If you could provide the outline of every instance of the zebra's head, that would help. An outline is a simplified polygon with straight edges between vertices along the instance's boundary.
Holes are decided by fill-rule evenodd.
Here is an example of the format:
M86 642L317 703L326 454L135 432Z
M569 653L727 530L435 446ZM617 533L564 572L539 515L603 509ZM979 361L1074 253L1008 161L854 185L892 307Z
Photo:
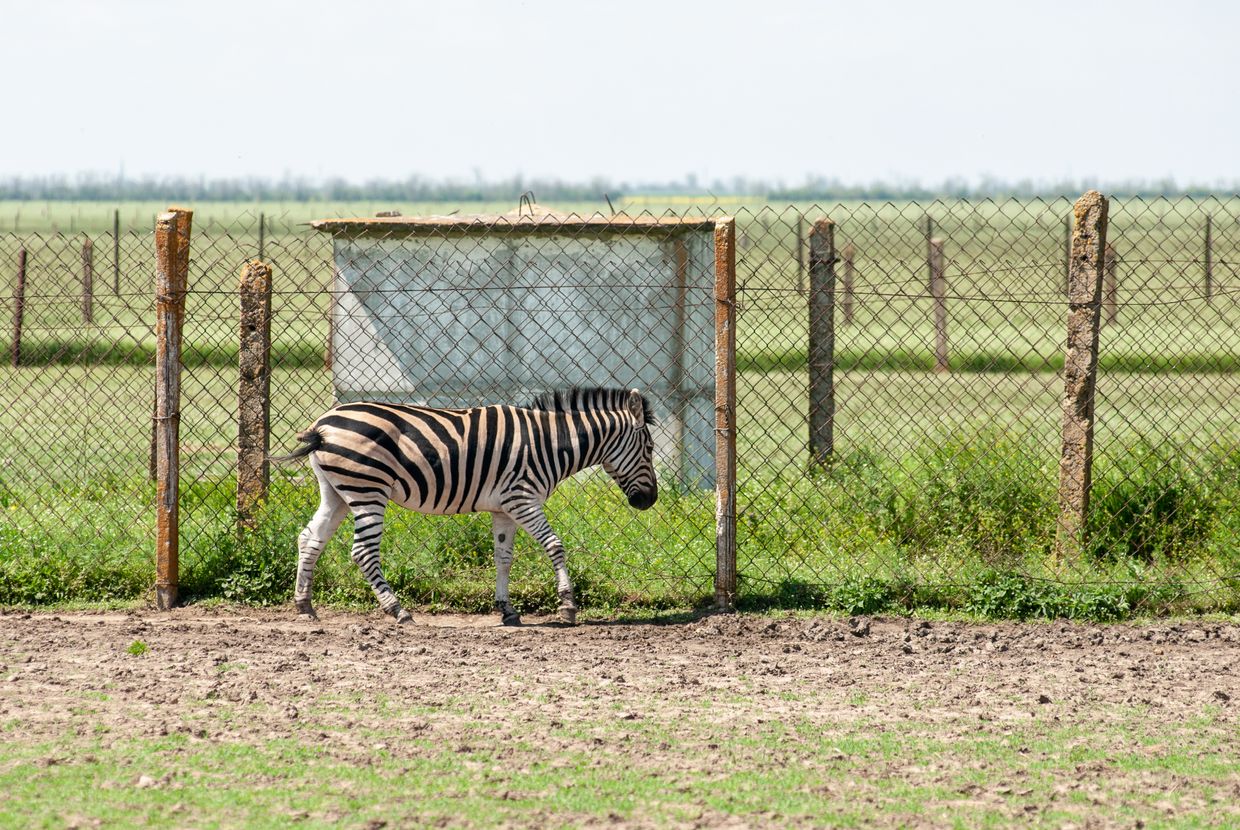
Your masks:
M627 395L621 415L619 433L609 445L602 466L624 493L631 506L639 510L646 510L656 502L658 495L657 480L653 464L653 442L649 427L653 422L653 417L645 400L637 389L633 389Z

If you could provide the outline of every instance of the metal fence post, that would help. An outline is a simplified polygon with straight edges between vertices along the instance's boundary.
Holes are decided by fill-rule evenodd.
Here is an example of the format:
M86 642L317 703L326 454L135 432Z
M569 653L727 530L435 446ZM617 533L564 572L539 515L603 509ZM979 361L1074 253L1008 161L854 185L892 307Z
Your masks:
M1204 291L1207 301L1212 300L1213 290L1212 267L1212 219L1210 215L1207 215L1205 221L1204 252Z
M820 219L813 224L810 237L810 290L808 307L809 445L811 464L827 465L833 452L834 401L834 355L835 255L833 222L829 219Z
M950 368L948 352L944 240L934 237L930 242L931 292L933 299L935 335L935 344L934 348L936 372L949 372Z
M804 274L804 259L803 255L804 243L803 218L799 210L794 218L795 230L795 253L796 267L797 289L798 293L805 293Z
M258 255L258 260L265 260L265 214L260 211L259 220Z
M1063 270L1061 292L1067 297L1070 292L1070 286L1072 262L1072 221L1071 217L1065 217L1063 221Z
M156 602L159 609L166 610L176 605L179 579L179 437L181 350L192 212L175 208L157 217L155 237L156 249L156 467Z
M239 286L240 308L238 462L236 504L241 527L253 528L255 524L254 509L266 498L269 481L269 463L267 459L269 448L270 376L271 268L258 260L252 260L242 267Z
M728 609L734 606L737 584L736 543L736 311L736 279L735 222L731 217L716 221L714 233L715 261L715 334L716 348L715 407L716 411L715 450L717 500L716 507L716 551L715 604L719 609Z
M1059 477L1059 512L1056 553L1059 558L1077 556L1082 550L1091 483L1096 372L1107 225L1108 200L1096 191L1088 191L1075 202L1067 327L1067 344L1064 373L1063 430Z
M25 302L26 273L27 263L27 249L23 246L18 250L17 267L17 276L14 294L13 329L10 356L11 365L15 367L19 366L21 358L21 344Z
M119 229L120 225L119 218L119 209L114 209L113 218L113 281L114 295L119 295L120 291L120 246Z
M932 291L934 277L932 257L932 241L934 229L934 224L932 218L927 214L925 218L926 258L928 273L927 289Z
M93 324L93 243L88 235L83 240L81 255L82 263L82 322L88 324Z
M841 253L843 262L842 293L841 301L844 326L852 325L854 317L854 284L855 270L854 266L855 254L855 245L850 241L843 248Z
M1105 277L1104 290L1105 322L1109 325L1116 323L1118 319L1118 291L1116 253L1113 245L1109 242L1105 245L1104 262Z

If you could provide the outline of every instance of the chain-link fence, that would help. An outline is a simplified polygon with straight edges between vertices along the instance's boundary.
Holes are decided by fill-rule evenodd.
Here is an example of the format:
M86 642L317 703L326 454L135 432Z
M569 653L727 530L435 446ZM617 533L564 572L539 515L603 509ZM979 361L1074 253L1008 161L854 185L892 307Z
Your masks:
M741 601L877 609L895 604L964 606L999 613L1074 613L1074 602L1114 603L1117 607L1232 606L1240 580L1240 199L1111 200L1099 336L1092 489L1082 549L1067 557L1056 547L1072 203L1034 200L769 207L731 211L736 220L737 568ZM226 228L196 218L187 283L180 418L182 595L276 601L291 595L297 534L316 506L317 491L308 467L274 467L266 497L244 529L236 515L240 269L259 255L271 267L270 432L273 453L292 448L294 435L341 398L376 397L441 404L523 403L535 393L570 383L633 385L651 392L659 417L660 501L652 510L635 514L601 472L576 477L548 505L585 605L687 605L711 594L715 570L715 495L688 471L704 466L700 421L714 419L712 260L666 228L617 232L630 218L608 216L588 232L572 222L520 234L512 217L491 222L487 233L435 226L415 238L379 230L356 240L255 216ZM115 233L62 235L0 235L9 321L21 316L20 353L3 371L0 423L0 600L32 602L139 595L153 584L154 247L150 232ZM391 513L383 550L386 576L407 602L488 608L493 587L489 519ZM832 446L824 464L811 459L810 249L815 221L832 220ZM522 538L514 568L514 598L528 607L555 604L550 568L533 542ZM324 557L316 590L327 599L370 599L348 556L347 524ZM25 248L24 294L18 302L18 250Z

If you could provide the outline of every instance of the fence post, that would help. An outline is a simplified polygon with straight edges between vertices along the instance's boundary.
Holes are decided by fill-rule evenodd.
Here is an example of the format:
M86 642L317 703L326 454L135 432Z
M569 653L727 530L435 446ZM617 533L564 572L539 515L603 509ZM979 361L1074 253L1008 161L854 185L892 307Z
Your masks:
M120 226L119 215L119 209L114 209L113 222L113 266L114 278L113 283L114 291L114 295L119 295L120 269L119 263L120 259L120 251L119 230Z
M271 268L258 260L252 260L243 266L239 282L240 311L239 386L237 509L240 526L248 528L255 527L254 510L266 498L269 481L269 464L267 457L269 449L270 373Z
M795 227L795 251L797 282L797 289L798 293L805 294L804 273L804 259L803 255L804 243L803 218L798 210L794 219Z
M844 325L849 326L853 323L854 313L854 269L855 247L851 240L842 248L843 270L842 295L842 308Z
M88 235L83 240L81 255L82 263L82 322L88 324L93 324L93 243Z
M1104 305L1106 310L1105 319L1106 324L1110 325L1116 323L1118 319L1118 291L1116 254L1114 246L1109 242L1105 244L1104 263L1105 279L1104 286Z
M932 245L934 226L932 218L927 214L925 220L926 258L928 273L928 279L927 286L929 290L933 291L934 272L932 258L933 258Z
M1210 215L1206 216L1204 247L1204 286L1205 296L1208 302L1212 299L1213 290L1212 279L1212 219Z
M333 278L328 293L327 326L327 334L324 358L324 368L329 372L333 370L334 356L334 318L336 310L336 286L339 281L339 269L335 268L333 272Z
M810 238L810 281L808 335L809 407L808 419L810 460L812 464L824 466L828 464L833 453L834 401L834 339L835 272L834 224L830 219L820 219L814 223Z
M265 260L265 214L260 211L259 222L258 257L259 260Z
M935 372L950 372L948 351L944 241L938 238L931 238L930 243L931 293L933 298L935 335Z
M717 500L716 511L716 551L715 604L720 610L734 607L737 584L736 555L736 328L736 276L735 221L731 218L716 220L714 233L715 253L715 313L716 375L715 379L716 439L715 455Z
M159 609L166 610L176 605L179 579L179 439L181 348L192 212L174 208L158 217L155 232L156 256L156 443L156 604Z
M21 342L24 313L27 257L27 249L23 246L18 250L17 267L17 277L14 296L13 332L10 357L12 367L19 366L21 358Z
M1070 288L1072 261L1072 222L1071 217L1065 217L1063 221L1064 234L1063 239L1064 245L1063 270L1061 290L1064 296L1070 295Z
M1082 550L1091 482L1098 340L1107 227L1108 200L1096 191L1088 191L1075 202L1066 349L1064 375L1063 426L1058 495L1059 511L1056 552L1057 558L1074 557Z

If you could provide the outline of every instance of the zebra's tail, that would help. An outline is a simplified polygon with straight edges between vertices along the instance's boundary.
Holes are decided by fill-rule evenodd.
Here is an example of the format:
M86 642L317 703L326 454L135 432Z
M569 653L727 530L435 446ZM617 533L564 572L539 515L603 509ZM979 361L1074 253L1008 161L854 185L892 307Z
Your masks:
M298 460L321 448L323 441L322 437L318 431L317 427L313 427L297 434L297 440L304 445L293 452L282 456L267 456L270 461L278 463L286 463Z

